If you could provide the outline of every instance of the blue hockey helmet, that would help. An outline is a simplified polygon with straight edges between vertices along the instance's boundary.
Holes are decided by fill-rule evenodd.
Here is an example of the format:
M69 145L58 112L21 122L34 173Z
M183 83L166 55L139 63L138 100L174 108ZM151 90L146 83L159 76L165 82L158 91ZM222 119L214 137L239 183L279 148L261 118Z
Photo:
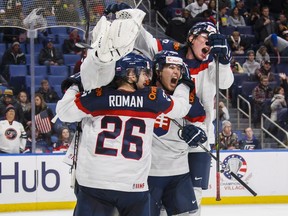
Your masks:
M128 73L131 71L131 68L135 73L138 81L138 78L141 72L144 71L145 71L147 75L151 80L152 75L151 68L151 61L146 57L140 54L138 54L131 52L116 62L115 75L116 78L120 78L124 80L127 80Z
M180 65L182 70L183 66L183 60L179 55L178 53L174 51L162 50L154 56L153 63L153 67L155 72L157 73L163 69L163 67L167 64L171 64Z
M217 33L217 29L215 25L211 22L207 21L203 22L199 22L192 26L188 33L188 37L190 37L192 35L198 36L199 35L202 33L207 33L208 35L212 34Z

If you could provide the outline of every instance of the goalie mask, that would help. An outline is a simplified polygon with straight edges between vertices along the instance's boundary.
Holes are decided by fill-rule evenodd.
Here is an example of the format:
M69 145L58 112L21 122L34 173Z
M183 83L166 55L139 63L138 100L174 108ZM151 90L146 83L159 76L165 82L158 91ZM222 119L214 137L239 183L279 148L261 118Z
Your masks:
M149 78L149 83L150 81L152 77L151 64L151 63L149 59L142 55L141 54L129 53L129 54L125 56L116 62L115 74L115 78L117 79L121 79L127 82L128 82L128 76L130 76L131 72L136 75L137 80L135 84L138 82L141 72L145 72L145 75ZM146 82L146 86L150 84Z

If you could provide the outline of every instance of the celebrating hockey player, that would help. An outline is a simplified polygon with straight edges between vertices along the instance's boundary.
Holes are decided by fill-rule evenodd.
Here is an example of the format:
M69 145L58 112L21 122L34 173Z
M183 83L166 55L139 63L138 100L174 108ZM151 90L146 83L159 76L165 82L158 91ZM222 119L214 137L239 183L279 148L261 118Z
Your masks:
M189 101L189 95L191 83L190 79L183 79L182 84L178 85L173 96L166 95L162 89L154 87L144 87L149 78L149 67L150 61L142 55L131 53L117 61L115 69L115 76L113 84L118 88L108 86L104 87L78 93L79 89L78 85L72 85L66 92L63 98L57 103L56 112L61 121L68 122L82 121L82 133L78 150L76 176L79 187L79 191L77 195L77 203L74 215L97 216L111 215L115 206L121 215L132 215L149 216L149 195L147 181L151 158L151 148L154 120L162 112L170 118L185 116L190 108ZM197 130L190 138L197 138Z

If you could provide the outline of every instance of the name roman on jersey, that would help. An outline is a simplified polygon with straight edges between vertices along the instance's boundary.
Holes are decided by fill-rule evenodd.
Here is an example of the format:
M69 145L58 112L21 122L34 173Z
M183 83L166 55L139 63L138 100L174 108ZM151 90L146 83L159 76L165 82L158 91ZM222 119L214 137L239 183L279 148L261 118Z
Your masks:
M143 98L142 96L122 95L110 95L109 98L109 106L112 107L143 107L143 102L144 104Z

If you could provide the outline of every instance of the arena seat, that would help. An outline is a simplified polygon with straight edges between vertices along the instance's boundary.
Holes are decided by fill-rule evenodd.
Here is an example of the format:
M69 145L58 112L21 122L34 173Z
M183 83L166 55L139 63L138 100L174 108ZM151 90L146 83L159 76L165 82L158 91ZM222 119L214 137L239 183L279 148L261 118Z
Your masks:
M68 74L68 66L64 65L60 65L56 66L55 65L51 65L50 67L50 71L49 75L62 76L66 76L67 78Z
M21 76L26 76L27 74L27 66L25 65L9 65L9 67L10 77Z

